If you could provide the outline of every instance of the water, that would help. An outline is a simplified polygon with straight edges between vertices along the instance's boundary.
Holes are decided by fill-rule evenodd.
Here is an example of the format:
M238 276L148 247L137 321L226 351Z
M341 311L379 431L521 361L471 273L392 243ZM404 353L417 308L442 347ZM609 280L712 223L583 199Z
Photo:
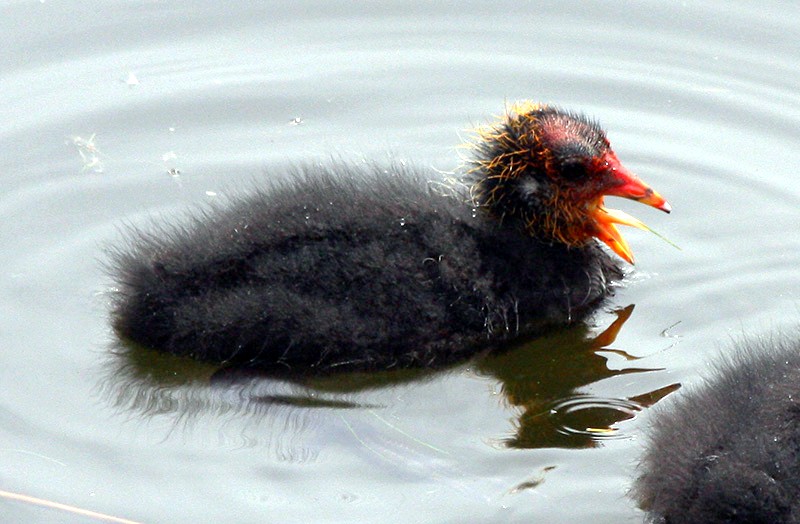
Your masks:
M800 263L798 157L800 8L777 2L493 3L434 4L317 2L225 5L211 2L69 2L7 1L0 6L0 143L2 147L0 317L0 488L143 522L640 522L643 516L626 495L652 404L678 384L693 384L732 336L797 323ZM281 166L302 161L397 159L444 171L457 166L459 134L503 111L504 103L528 97L587 112L603 123L621 160L671 201L674 211L669 217L629 202L616 203L682 247L680 252L653 235L634 230L625 232L637 257L637 272L589 328L542 341L511 356L420 377L361 378L354 384L316 384L312 390L281 382L213 381L213 369L148 356L141 362L119 354L107 321L109 278L103 273L104 247L120 242L125 226L176 220L184 210L285 172ZM81 522L64 512L0 498L4 522ZM614 340L593 341L629 303L636 307ZM517 358L529 365L522 381L511 373Z

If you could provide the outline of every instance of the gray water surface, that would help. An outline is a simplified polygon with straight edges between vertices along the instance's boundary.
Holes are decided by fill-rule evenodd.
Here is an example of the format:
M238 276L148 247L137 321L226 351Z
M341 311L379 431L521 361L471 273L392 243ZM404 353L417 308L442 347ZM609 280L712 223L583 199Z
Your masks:
M797 323L800 294L800 185L796 182L800 112L800 8L780 2L466 2L457 4L389 2L153 2L29 0L0 3L0 239L0 464L0 488L141 522L641 522L642 514L627 495L650 412L645 396L676 384L694 384L731 337ZM620 159L669 200L675 210L668 216L630 202L615 202L679 245L680 251L646 231L625 231L638 260L626 284L586 330L542 341L504 360L468 364L446 372L352 387L340 384L299 385L261 379L220 385L206 366L121 355L107 317L112 280L104 273L105 248L125 241L124 227L179 220L186 210L255 185L262 176L288 176L287 165L300 162L407 160L434 173L456 168L465 131L502 113L508 102L531 98L585 112L602 122ZM85 517L0 498L3 522L85 522ZM565 380L546 381L532 366L522 383L505 374L516 358L546 362L550 350ZM592 345L595 338L631 303L636 307L611 345ZM547 421L577 405L589 406L578 419Z

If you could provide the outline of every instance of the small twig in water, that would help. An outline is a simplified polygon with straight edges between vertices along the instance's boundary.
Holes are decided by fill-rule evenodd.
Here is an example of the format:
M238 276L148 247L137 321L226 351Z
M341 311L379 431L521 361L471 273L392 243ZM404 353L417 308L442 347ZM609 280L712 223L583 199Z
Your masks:
M10 500L14 500L53 509L57 509L71 513L105 521L122 524L141 524L135 521L104 514L56 502L38 498L22 494L0 490L0 498L4 498Z

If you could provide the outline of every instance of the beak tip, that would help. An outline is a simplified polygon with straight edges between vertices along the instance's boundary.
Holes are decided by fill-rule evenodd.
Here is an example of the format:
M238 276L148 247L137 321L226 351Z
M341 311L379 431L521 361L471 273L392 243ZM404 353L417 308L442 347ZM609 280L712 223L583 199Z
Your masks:
M664 202L660 207L659 205L659 209L669 214L670 212L671 214L672 209L671 205L668 202L664 201Z

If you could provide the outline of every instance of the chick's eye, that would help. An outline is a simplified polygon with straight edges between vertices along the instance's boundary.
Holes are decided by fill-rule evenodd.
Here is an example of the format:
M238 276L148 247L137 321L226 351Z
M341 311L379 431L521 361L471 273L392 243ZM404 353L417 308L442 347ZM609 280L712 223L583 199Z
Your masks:
M581 180L587 176L586 164L580 161L568 161L562 164L560 171L561 176L566 180L575 181Z

